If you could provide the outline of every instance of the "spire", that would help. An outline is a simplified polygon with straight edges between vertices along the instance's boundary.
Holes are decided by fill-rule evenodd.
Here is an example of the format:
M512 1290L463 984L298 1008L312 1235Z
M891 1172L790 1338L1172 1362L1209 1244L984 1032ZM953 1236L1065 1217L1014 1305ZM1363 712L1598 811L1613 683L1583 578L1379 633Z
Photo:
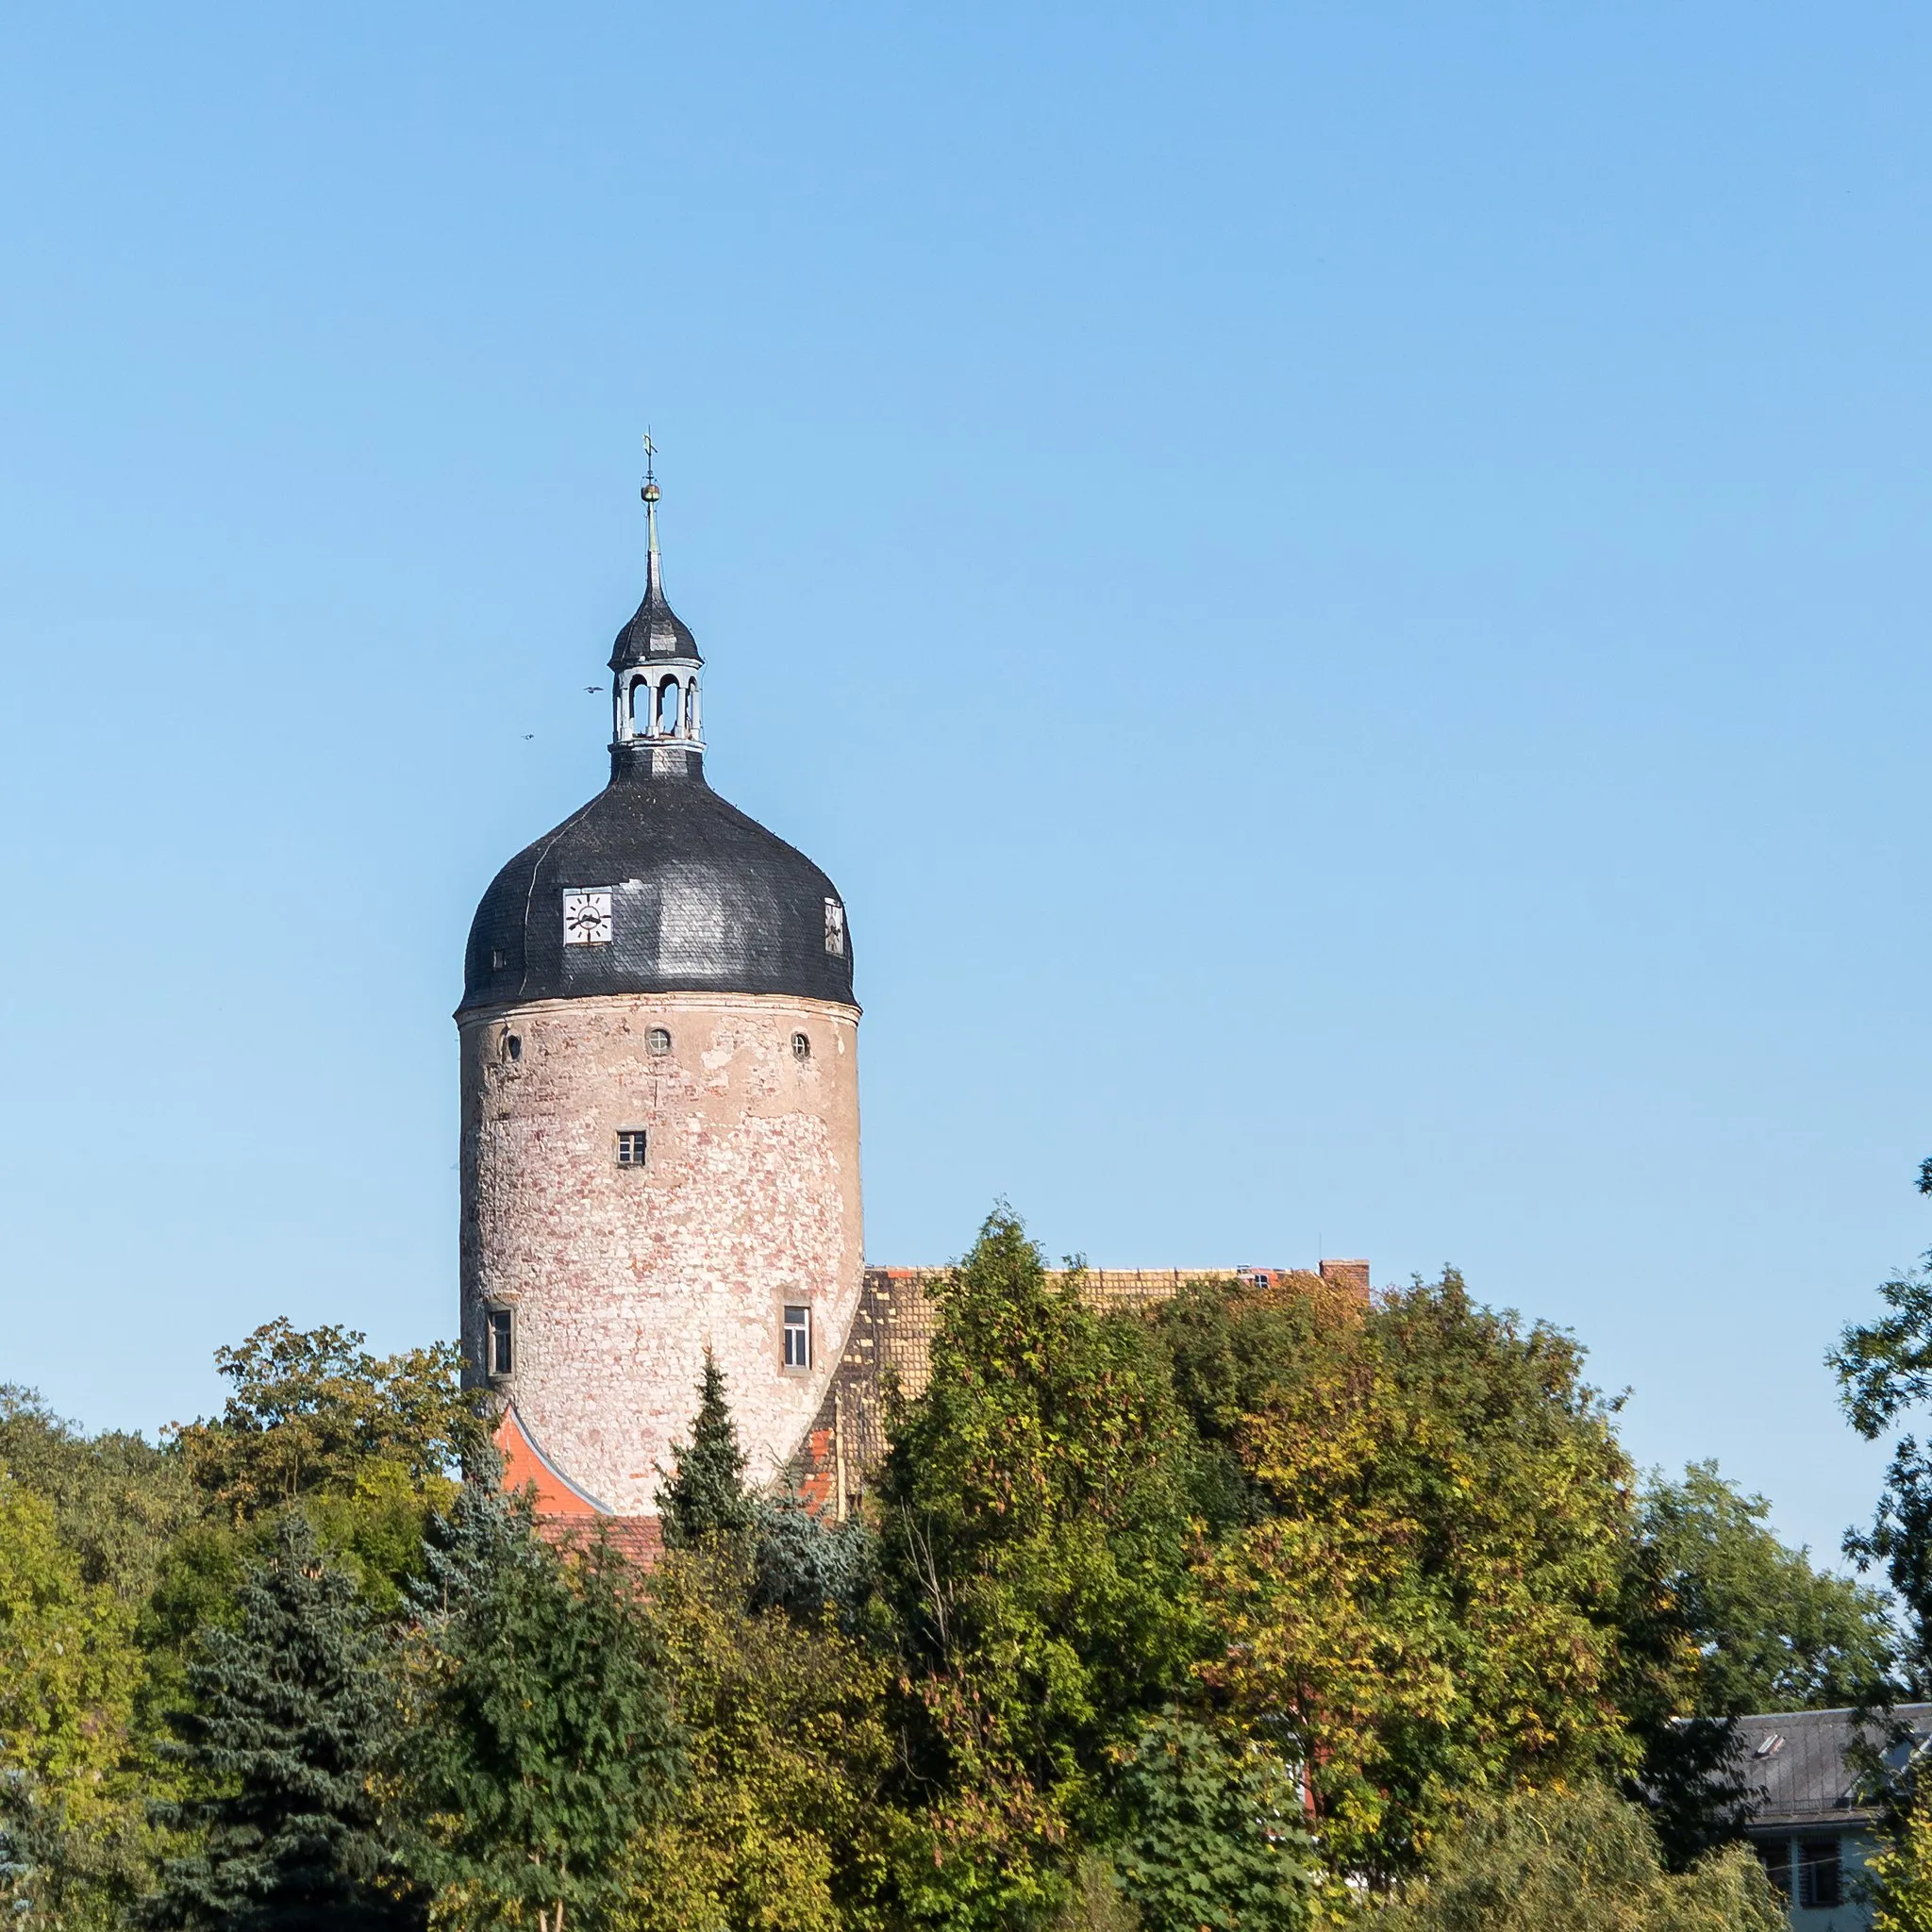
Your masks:
M644 594L637 611L617 636L609 661L613 675L613 776L643 770L654 775L686 776L701 774L703 748L699 682L702 659L691 633L671 609L663 594L657 513L660 491L655 477L655 443L647 432L643 439L647 471L640 491L647 520L647 569Z
M673 659L701 662L701 655L688 627L672 611L663 592L658 525L658 506L661 493L655 478L655 442L647 433L642 440L648 464L640 492L647 516L647 570L644 595L635 614L617 636L609 666L615 672L633 666Z
M655 479L655 444L647 428L641 440L647 461L646 475L641 490L641 496L646 507L648 540L646 602L654 596L661 602L662 597L660 562L656 508L661 494Z

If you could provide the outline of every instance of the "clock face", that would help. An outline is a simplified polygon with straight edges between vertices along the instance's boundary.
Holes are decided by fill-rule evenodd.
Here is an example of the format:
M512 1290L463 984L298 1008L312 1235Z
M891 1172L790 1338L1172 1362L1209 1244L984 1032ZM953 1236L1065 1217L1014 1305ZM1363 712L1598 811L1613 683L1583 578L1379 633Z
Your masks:
M567 945L609 944L612 940L612 891L608 889L571 889L562 892L564 941Z

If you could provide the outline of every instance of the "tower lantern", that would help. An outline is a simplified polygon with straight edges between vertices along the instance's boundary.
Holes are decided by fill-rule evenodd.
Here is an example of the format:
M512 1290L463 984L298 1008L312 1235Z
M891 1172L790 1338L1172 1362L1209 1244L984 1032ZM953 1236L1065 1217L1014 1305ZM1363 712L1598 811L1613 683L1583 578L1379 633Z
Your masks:
M655 478L655 446L646 436L647 470L640 493L646 508L647 541L645 593L637 612L617 637L608 665L613 675L613 756L650 760L666 773L678 768L685 753L703 750L699 672L703 661L691 634L670 608L663 593L657 509L662 493Z

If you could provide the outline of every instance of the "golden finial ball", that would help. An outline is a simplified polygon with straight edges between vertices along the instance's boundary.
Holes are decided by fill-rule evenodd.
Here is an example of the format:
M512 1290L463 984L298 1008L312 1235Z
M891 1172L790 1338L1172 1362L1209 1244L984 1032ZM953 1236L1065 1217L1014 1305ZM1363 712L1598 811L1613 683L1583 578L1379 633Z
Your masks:
M658 486L653 481L646 481L641 489L641 497L646 504L655 504L659 500L660 492Z

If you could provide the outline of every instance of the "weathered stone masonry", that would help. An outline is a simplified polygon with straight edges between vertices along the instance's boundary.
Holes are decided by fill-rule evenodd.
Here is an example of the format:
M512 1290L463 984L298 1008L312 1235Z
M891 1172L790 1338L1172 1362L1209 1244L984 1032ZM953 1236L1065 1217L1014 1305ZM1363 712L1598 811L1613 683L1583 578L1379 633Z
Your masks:
M516 1314L514 1371L497 1382L543 1452L603 1507L623 1516L651 1513L659 1472L688 1424L707 1346L724 1371L753 1474L769 1477L791 1456L820 1405L858 1302L862 1265L855 1010L818 1002L693 995L553 1001L474 1016L463 1025L463 1334L466 1357L482 1361L486 1311L500 1307ZM783 1307L810 1310L813 1367L801 1372L783 1368ZM617 1164L617 1135L642 1128L648 1140L642 1165Z

